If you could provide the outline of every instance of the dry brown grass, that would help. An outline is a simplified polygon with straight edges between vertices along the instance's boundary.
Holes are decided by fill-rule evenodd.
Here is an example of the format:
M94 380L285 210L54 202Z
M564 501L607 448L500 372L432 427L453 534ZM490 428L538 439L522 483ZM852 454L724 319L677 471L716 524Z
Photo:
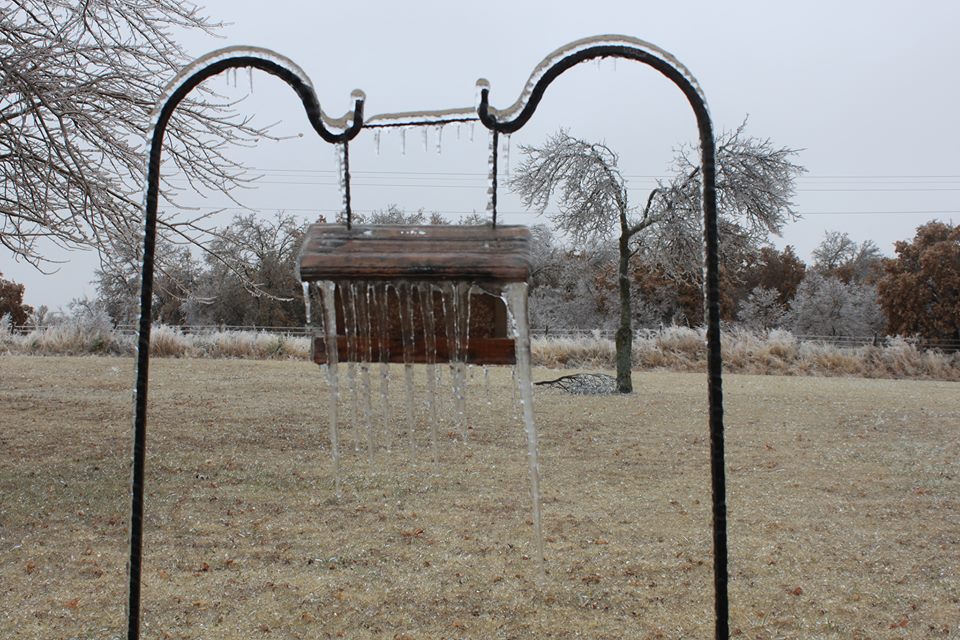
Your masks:
M322 379L316 367L305 362L169 359L153 361L148 449L144 605L144 638L712 638L708 458L703 374L638 373L633 396L573 397L545 391L536 400L542 459L548 580L539 586L532 560L524 441L507 370L493 371L489 407L481 374L473 380L469 443L458 443L446 418L440 463L431 463L422 409L415 456L401 433L392 452L378 451L372 466L347 427L343 499L334 500ZM731 627L744 638L960 638L960 456L958 387L955 383L730 375L725 378L731 551ZM43 358L4 355L0 360L0 626L2 638L120 638L123 623L132 359L107 357ZM399 371L393 371L394 415L401 410ZM445 396L441 413L449 417L451 403ZM555 375L538 369L536 380Z
M764 335L736 328L721 334L724 370L734 373L789 375L811 375L960 380L960 352L948 353L921 350L901 339L893 339L887 346L842 347L830 344L799 343L790 332L776 330ZM151 333L151 354L156 357L280 359L309 359L311 342L305 337L253 331L212 331L185 335L178 327L156 325ZM71 321L24 335L14 335L0 327L0 354L61 355L134 355L137 338L111 331L109 325ZM704 368L707 355L704 330L673 326L649 337L634 338L633 368L644 370L700 371ZM575 338L552 337L534 338L532 345L533 364L553 368L610 368L614 366L615 350L613 341L598 335Z
M808 342L801 343L789 332L775 330L764 336L746 330L735 329L721 333L723 370L734 373L784 375L855 376L874 378L960 380L960 352L944 353L932 350L924 351L901 339L892 339L887 346L844 347L831 344ZM671 327L650 337L635 337L633 347L633 367L641 370L662 369L677 371L699 371L705 368L707 355L704 330L681 327ZM566 338L536 338L532 345L533 363L548 367L609 368L614 366L615 348L612 340L598 337Z

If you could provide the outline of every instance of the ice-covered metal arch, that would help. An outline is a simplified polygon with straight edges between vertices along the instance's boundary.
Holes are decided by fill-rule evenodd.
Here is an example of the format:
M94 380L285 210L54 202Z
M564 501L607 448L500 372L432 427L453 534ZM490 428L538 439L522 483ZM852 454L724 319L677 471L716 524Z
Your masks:
M475 117L468 116L472 108L407 114L387 114L370 119L369 127L426 125L478 119L494 133L494 180L491 200L494 226L496 222L496 139L499 134L515 132L529 120L550 83L574 65L595 58L616 57L640 61L660 71L683 91L695 112L700 135L702 171L705 260L705 292L708 356L708 393L710 418L715 600L715 639L728 638L727 563L726 514L719 318L719 282L715 150L711 123L703 94L693 76L672 55L644 41L624 36L603 36L579 40L555 51L536 67L518 100L510 107L500 111L489 106L489 83L479 80L480 98ZM203 81L226 70L247 67L259 69L286 81L300 97L311 125L326 142L346 144L363 129L364 94L354 91L354 110L335 120L323 113L309 77L292 61L269 50L249 47L230 47L203 56L180 72L167 86L151 119L145 202L145 218L137 362L131 494L130 549L128 571L127 640L140 638L140 606L147 395L154 258L162 145L166 127L177 105ZM345 167L347 219L349 225L349 169Z
M279 78L291 86L300 98L312 127L328 143L344 143L356 136L362 127L364 97L362 92L353 91L354 110L337 119L328 117L322 110L309 77L292 61L269 50L250 47L229 47L205 55L183 69L166 87L151 118L145 206L144 235L135 395L134 438L132 462L130 539L128 568L127 640L137 640L140 635L140 623L143 515L147 399L153 283L160 172L164 134L168 123L178 105L191 91L205 80L226 70L246 67L259 69ZM330 128L342 128L340 133Z
M704 226L704 287L707 329L708 365L708 389L713 523L715 639L728 639L729 627L726 502L720 330L719 255L716 184L716 150L711 120L704 95L694 76L671 54L645 41L627 36L599 36L578 40L558 49L545 58L533 71L520 96L509 108L498 110L489 105L490 84L482 79L476 83L480 93L477 111L480 121L494 133L493 149L497 149L497 135L514 133L527 123L534 113L548 86L565 71L585 61L608 57L634 60L651 66L678 86L688 100L696 118L700 141L702 180L702 210ZM496 180L491 198L495 221L496 217ZM494 154L494 175L496 159Z

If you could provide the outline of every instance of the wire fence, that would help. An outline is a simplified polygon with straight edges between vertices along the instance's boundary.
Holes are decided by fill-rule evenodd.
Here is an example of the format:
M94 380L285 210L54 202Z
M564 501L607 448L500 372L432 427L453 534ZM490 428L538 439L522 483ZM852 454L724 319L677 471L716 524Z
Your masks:
M885 347L898 340L903 340L921 349L938 349L946 351L960 351L960 340L948 340L928 341L921 338L913 337L904 339L876 334L856 336L836 335L815 335L791 334L799 343L816 343L851 348L866 346ZM302 326L213 325L177 325L176 329L186 335L208 334L219 332L244 332L277 334L292 337L304 337L310 335L315 329ZM595 329L591 330L566 330L532 331L532 337L536 339L592 339L615 340L615 330ZM670 331L675 331L676 327L638 328L634 333L638 339L654 340ZM114 327L113 331L122 335L136 335L138 328L132 324L122 324ZM38 329L33 325L28 324L12 327L14 333L27 334Z

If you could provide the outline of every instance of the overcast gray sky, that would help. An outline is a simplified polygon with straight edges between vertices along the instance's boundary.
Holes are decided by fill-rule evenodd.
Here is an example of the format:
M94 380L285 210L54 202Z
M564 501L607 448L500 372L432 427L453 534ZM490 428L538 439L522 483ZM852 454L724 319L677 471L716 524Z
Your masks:
M848 231L855 240L873 239L889 255L895 240L911 238L917 225L932 219L960 220L960 186L957 63L960 59L960 3L946 2L660 2L592 0L543 2L485 1L326 3L209 0L203 3L211 16L229 23L220 39L192 36L184 42L196 56L226 45L247 44L271 48L293 59L311 76L325 111L338 116L350 107L349 92L358 87L367 93L367 116L387 112L473 106L476 78L490 79L492 105L503 108L515 101L533 67L556 47L585 36L615 32L641 38L670 51L694 73L705 91L717 129L735 128L749 113L748 133L802 150L797 160L808 169L794 200L803 219L788 226L777 245L793 244L805 260L827 230ZM655 176L664 175L674 147L695 140L695 122L677 89L655 72L634 62L584 63L552 85L532 122L510 140L510 164L519 162L518 145L538 143L562 125L579 137L604 141L619 152L635 203L644 198ZM378 148L371 131L364 131L351 145L354 205L360 211L393 205L451 214L485 211L487 132L479 125L444 128L438 155L435 130L428 131L426 151L421 131L407 132L404 153L399 132L383 133ZM312 133L292 92L278 81L255 73L247 106L264 123L280 120L275 132L295 137L237 155L265 175L257 187L239 195L245 204L266 216L282 209L311 220L335 210L339 199L333 150ZM0 255L0 271L27 286L27 303L58 308L82 293L93 296L94 256L80 252L54 276L43 276ZM539 221L507 195L500 202L501 217L510 224ZM211 81L227 94L248 94L251 83L242 72L235 89L222 77ZM211 209L228 204L222 195L191 200Z

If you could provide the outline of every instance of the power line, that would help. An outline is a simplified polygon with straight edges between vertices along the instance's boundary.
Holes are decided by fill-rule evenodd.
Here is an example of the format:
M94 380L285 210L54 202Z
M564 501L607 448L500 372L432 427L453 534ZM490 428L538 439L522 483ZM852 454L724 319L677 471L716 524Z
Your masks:
M872 180L890 180L905 181L928 180L945 180L956 181L960 180L960 175L943 174L939 175L927 174L810 174L797 177L799 182L822 180L851 180L855 181ZM353 176L371 175L418 176L453 176L486 178L487 173L482 171L466 172L402 170L352 170ZM271 168L248 167L249 172L262 174L281 173L336 176L338 172L334 169ZM668 175L644 174L622 174L626 178L658 180L673 177Z
M817 215L956 215L960 214L960 210L932 210L918 211L905 210L901 211L828 211L800 212L800 216Z
M203 211L242 212L267 212L274 211L297 212L327 213L336 211L337 207L308 207L304 208L288 207L240 207L234 205L223 207L215 207L209 206L182 208L182 211L198 210ZM829 215L960 215L960 210L901 210L889 211L808 211L798 212L800 216ZM556 211L547 211L542 214L536 211L510 211L498 210L499 215L540 216L549 217L560 214ZM444 214L467 215L478 213L484 214L484 210L461 210L435 209L439 213ZM383 208L371 209L352 209L360 213L371 213L385 210ZM168 211L177 207L167 207ZM424 210L433 210L424 207Z
M955 192L960 191L960 187L899 187L895 188L883 187L866 188L868 187L802 188L795 189L797 193L875 193L879 192L890 193ZM470 184L449 184L416 182L400 183L364 182L362 176L354 175L353 186L372 188L415 188L438 189L482 189L487 187L486 181ZM267 180L257 179L249 186L258 185L314 186L321 187L330 187L337 186L338 182L317 180ZM649 187L627 187L627 191L648 191ZM174 183L185 184L184 181L175 180Z

